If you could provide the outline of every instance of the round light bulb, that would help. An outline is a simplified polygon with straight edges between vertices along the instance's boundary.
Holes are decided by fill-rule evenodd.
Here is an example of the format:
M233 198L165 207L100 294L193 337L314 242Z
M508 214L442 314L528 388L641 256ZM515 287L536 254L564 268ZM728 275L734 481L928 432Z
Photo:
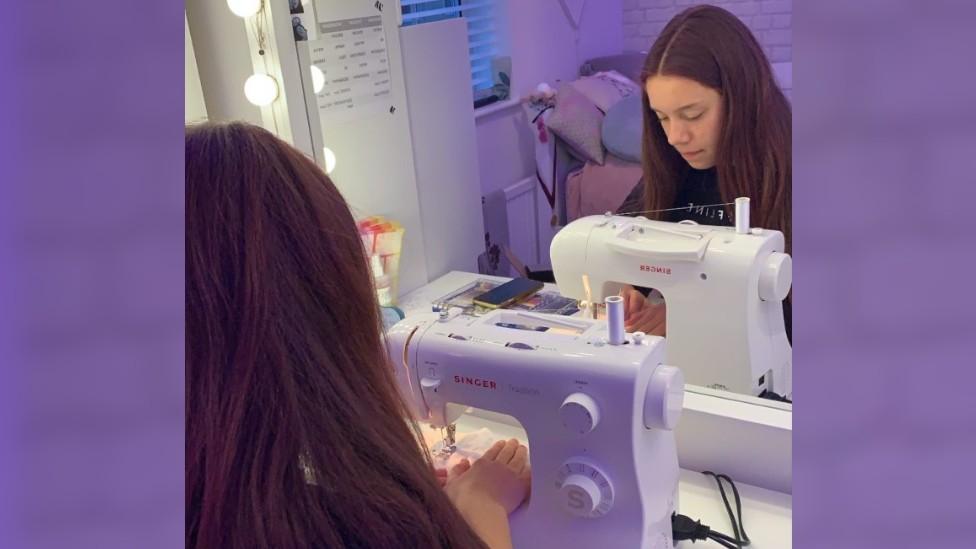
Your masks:
M228 7L236 15L243 18L250 17L256 14L261 10L262 0L227 0Z
M325 76L321 69L314 65L311 65L311 73L314 93L317 94L321 92L324 87L325 83Z
M334 153L331 149L327 147L323 147L323 152L325 160L325 170L327 174L331 174L334 169L336 165L336 157Z
M244 93L249 102L257 106L265 106L270 104L277 98L279 90L276 80L270 76L265 74L254 74L246 80L244 87Z

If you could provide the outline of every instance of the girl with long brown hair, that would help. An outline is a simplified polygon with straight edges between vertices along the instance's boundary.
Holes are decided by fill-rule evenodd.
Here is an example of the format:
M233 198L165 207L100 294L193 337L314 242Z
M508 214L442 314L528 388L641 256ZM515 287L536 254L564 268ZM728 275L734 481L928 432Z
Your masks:
M669 221L691 220L707 225L734 225L732 205L736 197L750 197L752 225L784 232L787 253L791 253L791 106L775 81L769 61L749 29L731 13L715 6L701 5L683 10L666 25L647 55L641 75L643 87L643 179L618 210L620 214L631 214ZM627 330L665 335L666 306L651 304L640 291L631 288L624 291ZM790 334L791 312L788 301L783 304L787 330Z
M333 183L311 160L263 129L240 123L188 127L185 138L186 290L185 480L187 548L458 548L511 547L507 516L526 498L529 482L526 448L513 441L496 443L480 460L453 468L441 487L420 445L418 432L403 419L409 415L398 394L382 340L378 307L365 254L351 212Z

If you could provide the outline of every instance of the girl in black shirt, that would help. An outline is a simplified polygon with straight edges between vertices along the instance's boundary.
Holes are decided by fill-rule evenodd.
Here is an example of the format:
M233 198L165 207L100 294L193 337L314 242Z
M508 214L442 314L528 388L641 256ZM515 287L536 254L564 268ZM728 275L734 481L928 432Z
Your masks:
M706 225L735 225L731 205L737 197L750 197L752 225L784 233L787 253L791 253L791 107L774 79L769 62L748 28L728 11L708 5L689 8L670 21L651 48L642 71L644 127L642 145L644 177L617 212L668 221L692 220ZM629 288L624 290L626 330L666 336L666 311L664 303L652 303L637 289ZM790 297L783 304L788 335L791 330Z

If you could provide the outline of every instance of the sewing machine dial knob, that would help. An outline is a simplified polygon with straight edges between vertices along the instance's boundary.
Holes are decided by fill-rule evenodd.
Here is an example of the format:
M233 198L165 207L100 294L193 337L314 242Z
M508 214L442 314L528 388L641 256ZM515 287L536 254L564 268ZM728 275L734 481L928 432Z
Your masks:
M564 400L560 408L560 417L564 426L570 431L579 435L587 434L595 428L599 421L600 417L599 407L594 399L585 393L573 393Z
M594 518L602 516L609 512L613 504L613 488L606 476L596 467L588 463L574 460L566 462L559 470L557 477L556 486L559 491L564 508L573 515L586 518Z
M774 252L769 255L760 271L759 284L759 290L760 298L764 301L782 301L788 295L792 281L792 257L784 253Z

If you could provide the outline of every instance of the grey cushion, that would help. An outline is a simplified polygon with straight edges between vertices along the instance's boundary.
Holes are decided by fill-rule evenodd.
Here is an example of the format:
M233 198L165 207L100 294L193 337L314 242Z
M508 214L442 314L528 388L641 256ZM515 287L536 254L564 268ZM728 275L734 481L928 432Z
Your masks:
M586 61L580 68L580 76L588 76L597 72L603 71L614 70L633 80L636 83L640 83L639 77L648 52L634 52L594 58Z
M643 124L642 117L641 94L634 94L619 101L608 110L602 124L602 141L607 150L616 156L628 161L637 163L641 163L641 144Z

